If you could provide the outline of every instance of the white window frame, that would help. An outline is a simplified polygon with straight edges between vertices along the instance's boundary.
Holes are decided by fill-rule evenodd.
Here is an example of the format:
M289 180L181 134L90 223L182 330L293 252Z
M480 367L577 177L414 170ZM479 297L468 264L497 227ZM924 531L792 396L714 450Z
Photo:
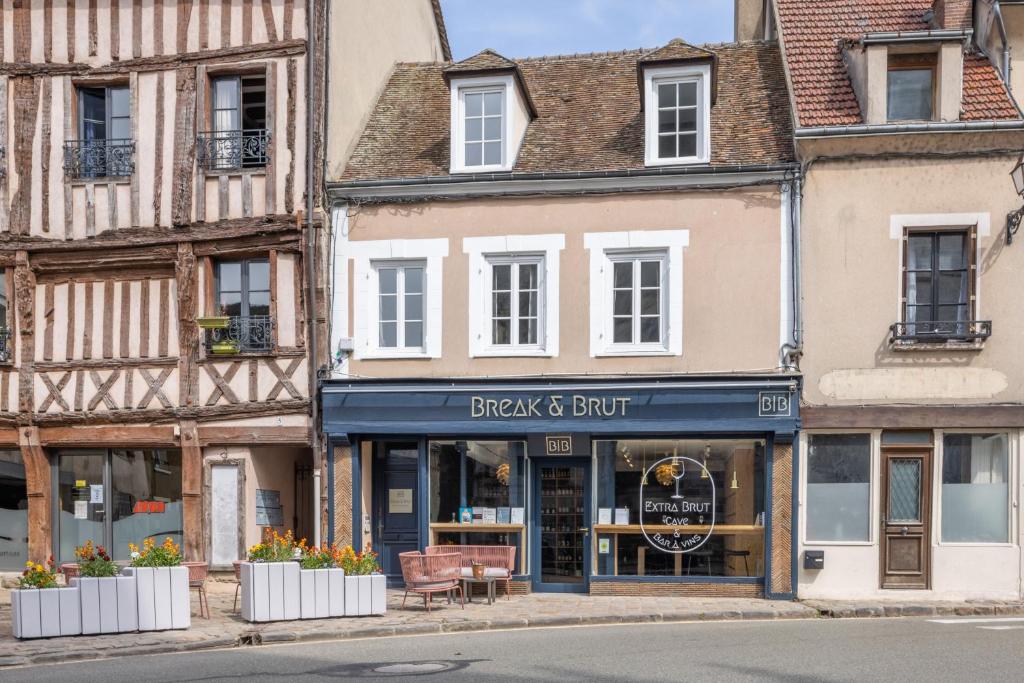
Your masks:
M616 356L681 356L683 351L683 249L689 244L689 230L659 230L601 233L585 233L584 245L590 252L590 309L591 357ZM662 309L662 340L658 343L617 344L613 342L613 262L625 258L649 256L659 252L664 254Z
M503 349L527 351L539 351L543 349L544 305L544 291L545 287L543 254L505 254L487 256L488 294L485 318L488 335L486 339L491 350L499 352ZM519 342L519 327L523 317L519 309L519 293L518 276L519 268L524 265L535 265L537 269L537 342L524 344ZM493 295L493 269L499 265L511 265L510 284L510 344L496 344L493 335L494 324Z
M711 64L694 65L644 69L645 125L645 166L657 166L710 163L710 115L711 93ZM658 101L657 88L659 84L693 82L697 82L697 135L696 154L692 156L664 158L658 157Z
M427 264L425 260L384 260L371 262L374 275L378 308L377 333L377 347L383 351L391 351L397 354L406 354L423 355L426 345ZM421 344L416 346L410 346L405 343L405 327L407 320L405 314L405 271L411 268L420 268L423 272L422 290L420 294L422 298L422 315L423 319L419 321L423 327L421 335ZM380 318L380 270L396 269L396 342L396 346L384 346L380 344L380 330L383 322Z
M1018 490L1017 486L1019 450L1015 430L992 428L987 429L969 428L934 429L933 443L932 510L932 547L995 548L1016 547L1018 538L1017 513L1019 506ZM983 434L1000 434L1006 436L1007 448L1007 478L1008 504L1006 513L1008 517L1008 539L1004 542L964 541L942 541L942 473L944 462L944 436L948 434L978 435Z
M514 104L510 95L515 87L512 74L487 78L453 79L450 84L451 90L451 110L450 114L451 128L451 173L499 172L511 170L513 160L510 145L514 133L512 105ZM469 93L490 92L502 92L502 118L501 163L497 164L467 166L465 159L465 95Z
M443 259L448 256L448 239L429 239L354 241L348 243L353 265L353 358L357 360L425 358L440 358L442 353L442 339ZM379 282L377 271L382 266L390 264L410 264L414 262L424 263L424 347L408 349L379 347Z
M667 331L667 318L669 291L668 277L669 273L667 250L657 249L649 251L640 251L610 252L606 254L612 270L607 304L610 318L609 332L612 347L617 349L642 350L650 348L666 349ZM659 329L659 338L657 342L641 342L642 318L641 310L642 290L642 266L643 262L657 262L659 266L659 309L658 313ZM632 269L630 290L631 296L631 342L614 342L614 326L615 320L614 301L616 289L614 281L615 266L620 263L629 263Z
M862 547L877 546L879 542L876 533L879 525L880 511L880 474L881 430L859 429L817 429L809 432L801 432L799 443L799 467L800 467L798 520L800 525L800 540L803 546L812 548L833 546L838 547ZM859 541L851 540L830 541L808 539L807 513L809 458L810 437L817 435L869 435L869 507L868 514L869 520L868 539Z
M469 357L553 357L559 354L559 253L565 246L565 234L540 234L464 238L463 249L468 256L469 266ZM538 303L538 343L534 345L493 345L492 340L491 309L492 305L492 263L540 262L539 283L541 287Z

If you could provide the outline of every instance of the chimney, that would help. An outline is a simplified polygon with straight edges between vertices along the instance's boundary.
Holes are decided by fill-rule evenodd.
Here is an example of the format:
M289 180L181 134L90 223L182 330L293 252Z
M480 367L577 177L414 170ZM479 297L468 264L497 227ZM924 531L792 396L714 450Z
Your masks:
M931 11L933 16L931 20L931 28L939 30L965 30L973 28L973 0L934 0Z

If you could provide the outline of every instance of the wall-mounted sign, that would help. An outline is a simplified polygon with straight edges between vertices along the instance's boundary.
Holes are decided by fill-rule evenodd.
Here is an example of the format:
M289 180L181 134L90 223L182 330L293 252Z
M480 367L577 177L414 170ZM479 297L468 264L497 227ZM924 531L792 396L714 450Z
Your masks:
M788 391L763 391L758 393L758 413L759 417L790 417L792 414L792 406L795 394Z
M258 526L284 526L283 512L280 500L280 492L276 490L257 489L256 494L256 522Z
M545 453L549 456L567 456L572 454L572 435L549 436L545 436Z
M691 458L673 455L656 461L644 472L640 492L640 523L642 532L651 547L666 553L680 554L692 552L705 544L713 532L715 523L715 502L716 492L713 477L702 463Z
M627 408L633 397L597 397L581 395L569 395L553 394L544 396L515 398L491 398L480 396L472 396L470 406L472 418L561 418L565 417L584 418L625 417Z
M409 488L401 489L388 489L388 510L389 514L411 514L413 511L413 490Z

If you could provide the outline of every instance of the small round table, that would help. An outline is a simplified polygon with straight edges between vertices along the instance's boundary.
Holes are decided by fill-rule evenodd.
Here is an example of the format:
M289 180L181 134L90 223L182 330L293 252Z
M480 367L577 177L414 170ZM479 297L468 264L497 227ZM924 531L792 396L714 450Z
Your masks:
M462 577L463 587L463 591L468 602L472 602L472 594L471 585L483 583L487 585L487 604L492 605L496 598L496 584L495 577L490 577L486 576L480 579L473 577Z

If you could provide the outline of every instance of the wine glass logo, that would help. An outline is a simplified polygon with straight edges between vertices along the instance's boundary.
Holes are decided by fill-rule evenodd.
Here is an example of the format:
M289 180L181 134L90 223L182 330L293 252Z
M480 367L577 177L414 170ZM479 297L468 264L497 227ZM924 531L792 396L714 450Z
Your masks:
M671 475L675 482L675 493L670 497L673 499L683 499L683 496L681 495L679 490L680 482L683 478L685 474L685 467L682 460L676 457L673 457Z

